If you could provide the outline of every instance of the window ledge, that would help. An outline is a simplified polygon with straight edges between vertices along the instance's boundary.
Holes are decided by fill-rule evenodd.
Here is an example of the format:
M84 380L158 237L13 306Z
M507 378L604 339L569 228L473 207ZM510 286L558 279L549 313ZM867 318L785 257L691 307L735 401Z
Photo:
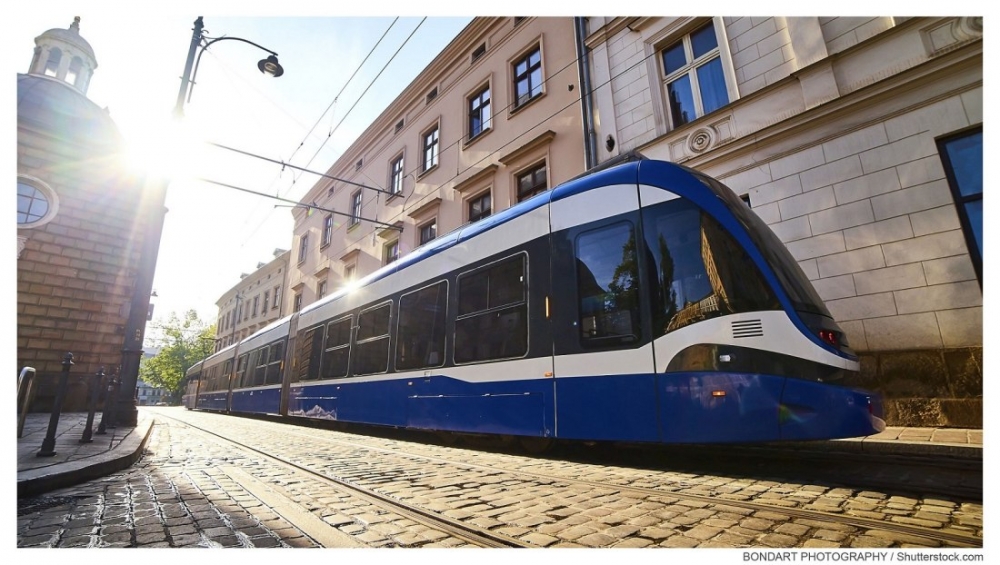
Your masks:
M463 143L463 150L469 147L474 144L487 135L493 131L492 125L490 128L485 129L478 134L474 137L464 142Z
M439 164L436 164L431 167L419 173L416 178L419 180L433 172L439 168Z
M525 102L519 105L517 105L511 108L508 113L508 120L514 116L533 104L540 99L544 98L547 93L543 90L542 92L536 95Z

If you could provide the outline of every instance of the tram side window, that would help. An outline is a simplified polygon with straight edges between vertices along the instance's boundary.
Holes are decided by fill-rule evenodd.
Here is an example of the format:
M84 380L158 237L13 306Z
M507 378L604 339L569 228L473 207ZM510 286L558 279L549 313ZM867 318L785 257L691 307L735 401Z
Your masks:
M248 354L242 354L237 361L237 375L235 381L235 388L243 387L248 385L246 371L248 364Z
M743 248L724 227L687 200L677 199L643 210L643 219L647 254L655 268L652 283L654 338L702 320L734 313L778 309L780 305L775 295Z
M250 386L259 386L264 384L266 370L268 358L268 348L266 346L253 352L252 359L255 359L254 365L252 385Z
M323 354L322 374L324 379L346 377L348 373L350 352L350 341L352 325L352 316L331 322L327 326L326 342ZM386 318L386 327L389 322Z
M388 368L389 342L389 324L391 309L391 303L386 303L380 306L364 311L359 315L356 342L356 351L353 362L353 374L369 374L386 372Z
M528 351L525 255L521 254L475 271L460 275L458 279L458 311L456 321L454 363L464 363L507 358L523 357Z
M296 339L297 379L298 381L314 380L319 378L320 362L323 350L322 348L323 338L323 326L316 326L305 331Z
M431 286L403 295L400 299L398 328L397 333L396 370L405 370L441 366L444 361L445 328L447 301L447 283L443 281Z
M601 346L626 344L638 341L640 333L638 256L635 235L632 225L626 221L580 234L576 241L577 282L579 302L580 339L583 346Z
M270 345L266 371L265 384L276 384L281 382L281 369L283 361L284 351L284 346L283 342L278 342Z

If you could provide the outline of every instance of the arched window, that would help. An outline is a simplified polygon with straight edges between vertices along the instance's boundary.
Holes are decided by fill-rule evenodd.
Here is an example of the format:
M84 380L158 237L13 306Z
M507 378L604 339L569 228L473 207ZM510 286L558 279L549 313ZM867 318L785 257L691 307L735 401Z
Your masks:
M62 56L62 52L59 48L55 47L50 50L44 73L46 76L55 77L57 76L58 71Z
M82 60L78 57L73 57L70 64L68 72L65 78L66 82L78 87L82 77L81 71L82 69Z

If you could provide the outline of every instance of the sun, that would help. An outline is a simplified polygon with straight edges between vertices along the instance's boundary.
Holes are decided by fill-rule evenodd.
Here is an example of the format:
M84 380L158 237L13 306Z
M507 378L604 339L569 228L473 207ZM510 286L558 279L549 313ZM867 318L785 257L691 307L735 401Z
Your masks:
M190 121L173 119L168 117L158 121L150 120L128 138L124 155L126 167L135 172L163 178L172 181L192 180L203 174L208 165L205 153L206 146L203 136L192 126Z

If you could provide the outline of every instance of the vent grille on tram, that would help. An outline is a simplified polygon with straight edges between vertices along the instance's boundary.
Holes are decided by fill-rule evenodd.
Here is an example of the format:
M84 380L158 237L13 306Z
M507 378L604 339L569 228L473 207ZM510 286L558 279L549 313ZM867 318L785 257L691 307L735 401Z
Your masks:
M761 320L732 321L732 332L734 338L763 337L763 330Z

